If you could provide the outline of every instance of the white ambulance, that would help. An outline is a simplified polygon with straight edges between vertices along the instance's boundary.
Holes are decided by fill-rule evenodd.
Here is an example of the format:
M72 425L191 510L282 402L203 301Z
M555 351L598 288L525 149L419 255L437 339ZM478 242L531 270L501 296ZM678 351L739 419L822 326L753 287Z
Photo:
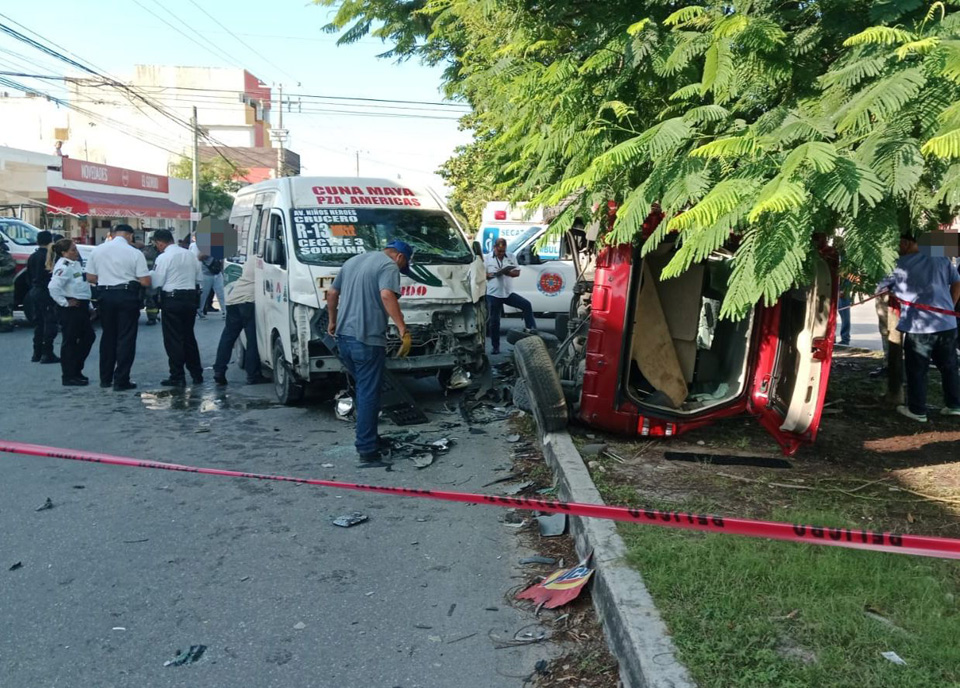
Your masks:
M559 235L541 244L541 240L548 233L549 223L544 220L543 211L539 208L528 215L527 210L522 204L514 205L501 201L487 203L482 213L482 224L477 237L485 255L491 253L496 239L503 238L507 240L507 252L514 255L520 265L520 276L513 280L513 290L531 302L534 312L567 316L577 276L573 261L566 243ZM505 308L508 314L516 311L511 308Z
M355 254L383 249L391 240L401 239L415 248L410 275L401 278L400 304L414 343L409 357L400 359L390 356L400 345L396 329L391 322L388 333L388 370L424 375L438 373L442 383L465 380L464 373L479 371L485 364L485 274L479 245L470 242L436 193L386 179L364 178L286 177L246 186L238 192L229 220L237 235L238 254L224 269L227 290L246 260L255 260L257 339L262 363L272 371L278 400L287 404L298 402L307 384L323 381L343 371L334 351L335 342L327 333L326 292L343 263Z

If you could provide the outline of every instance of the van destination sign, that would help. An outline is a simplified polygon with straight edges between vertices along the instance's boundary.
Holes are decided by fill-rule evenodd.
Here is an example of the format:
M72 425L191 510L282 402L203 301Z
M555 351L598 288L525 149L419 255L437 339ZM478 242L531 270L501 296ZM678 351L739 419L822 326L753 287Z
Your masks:
M404 206L419 207L421 203L415 192L409 188L401 187L389 187L368 186L364 188L357 186L313 186L312 191L318 205L325 206Z
M292 210L294 229L294 235L299 253L303 255L336 254L359 254L365 252L363 240L355 234L358 221L357 210L349 208L296 208Z

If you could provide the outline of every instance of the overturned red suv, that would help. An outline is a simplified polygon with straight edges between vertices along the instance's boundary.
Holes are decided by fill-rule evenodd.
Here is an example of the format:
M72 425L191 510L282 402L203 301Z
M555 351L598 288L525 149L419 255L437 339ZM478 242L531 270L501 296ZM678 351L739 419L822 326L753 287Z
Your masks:
M548 432L564 427L571 414L590 426L622 434L650 437L670 437L739 414L753 414L789 456L816 438L831 365L838 290L836 263L825 251L818 255L813 284L787 292L773 306L756 305L748 316L738 321L720 320L719 313L732 269L732 252L720 249L676 278L660 281L660 275L677 248L667 241L643 258L633 245L606 247L593 258L583 237L569 232L566 238L578 262L578 280L566 331L551 337L527 337L516 341L515 357L530 406Z

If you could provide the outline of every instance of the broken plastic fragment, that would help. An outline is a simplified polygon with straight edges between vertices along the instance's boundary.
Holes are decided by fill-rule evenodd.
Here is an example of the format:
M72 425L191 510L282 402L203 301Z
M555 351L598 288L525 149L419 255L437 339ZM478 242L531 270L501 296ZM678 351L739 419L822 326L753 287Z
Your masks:
M424 453L418 454L411 457L416 468L421 469L430 466L434 461L434 455L430 453Z
M509 435L505 438L507 442L512 443L518 443L521 438L522 437L518 434L511 434L513 435Z
M179 650L177 650L175 658L164 663L164 666L181 666L190 663L195 663L202 657L208 647L204 645L192 645L187 652L183 653Z
M446 387L451 390L457 390L465 388L470 385L470 378L468 373L461 367L457 367L452 370L449 380Z
M555 513L553 514L537 516L541 536L548 537L554 537L562 535L566 531L567 515L563 513Z
M510 486L505 489L505 494L511 496L519 494L533 485L533 481L527 481L519 483Z
M360 512L354 512L337 517L333 522L334 525L347 528L359 524L368 520L368 517Z
M895 652L891 651L887 651L885 652L881 652L881 655L886 659L895 664L906 666L906 662Z
M335 397L335 415L338 420L348 421L354 409L354 401L352 396L350 396L345 390L338 393Z
M589 568L589 562L592 556L592 552L573 568L557 570L541 582L534 585L516 595L516 599L530 599L540 606L552 609L563 605L575 599L592 576L593 569Z
M47 497L45 503L36 509L37 512L52 509L54 505L51 498Z

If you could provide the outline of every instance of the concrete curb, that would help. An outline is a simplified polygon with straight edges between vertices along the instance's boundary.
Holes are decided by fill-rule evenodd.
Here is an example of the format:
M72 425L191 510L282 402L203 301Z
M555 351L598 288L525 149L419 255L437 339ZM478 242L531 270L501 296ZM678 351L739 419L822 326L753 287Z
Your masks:
M672 641L639 572L625 564L626 546L616 529L616 524L610 520L570 517L570 529L575 539L577 551L581 557L592 550L595 570L592 585L592 599L602 623L608 644L619 660L621 680L627 688L696 688L686 669L677 661ZM543 434L541 439L545 458L557 475L559 496L562 500L596 504L604 504L569 434L565 432Z

